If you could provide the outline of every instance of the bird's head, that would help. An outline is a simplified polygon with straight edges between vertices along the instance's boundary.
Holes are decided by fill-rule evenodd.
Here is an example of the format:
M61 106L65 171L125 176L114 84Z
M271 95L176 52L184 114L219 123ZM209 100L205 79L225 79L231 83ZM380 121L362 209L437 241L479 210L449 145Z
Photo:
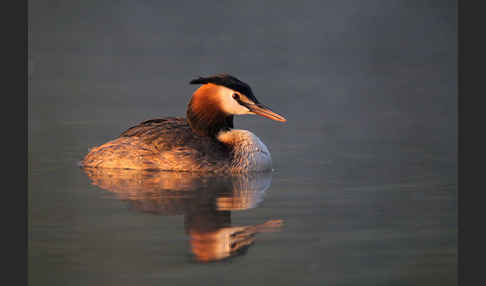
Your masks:
M221 129L233 127L233 115L256 114L271 119L282 122L287 121L284 117L274 112L268 107L260 103L253 93L249 85L241 81L235 77L227 74L218 74L218 75L207 77L200 77L191 81L190 84L203 84L194 93L189 104L187 112L188 120L191 126L196 132L206 135L213 135Z

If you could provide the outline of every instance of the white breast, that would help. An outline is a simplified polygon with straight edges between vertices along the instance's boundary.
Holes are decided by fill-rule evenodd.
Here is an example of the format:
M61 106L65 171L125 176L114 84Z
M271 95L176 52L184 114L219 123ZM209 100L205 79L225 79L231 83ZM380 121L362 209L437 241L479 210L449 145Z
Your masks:
M251 131L236 129L235 129L218 134L217 139L223 143L231 146L233 151L232 168L243 171L267 171L272 169L272 162L270 152L263 142L255 135Z

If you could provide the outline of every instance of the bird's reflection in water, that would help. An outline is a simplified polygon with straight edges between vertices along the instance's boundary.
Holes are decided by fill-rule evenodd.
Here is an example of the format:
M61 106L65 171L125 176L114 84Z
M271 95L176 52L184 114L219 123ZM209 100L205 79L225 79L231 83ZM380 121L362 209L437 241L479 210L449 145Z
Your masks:
M162 215L184 215L185 229L190 238L191 249L197 261L206 262L216 261L229 258L244 253L255 240L255 234L262 232L277 231L282 224L282 220L270 220L261 224L244 226L231 226L231 211L247 210L256 207L263 199L264 193L271 184L271 173L256 173L241 175L226 176L205 174L173 172L161 172L137 170L103 169L88 169L84 170L94 185L116 194L118 198L130 202L137 210Z

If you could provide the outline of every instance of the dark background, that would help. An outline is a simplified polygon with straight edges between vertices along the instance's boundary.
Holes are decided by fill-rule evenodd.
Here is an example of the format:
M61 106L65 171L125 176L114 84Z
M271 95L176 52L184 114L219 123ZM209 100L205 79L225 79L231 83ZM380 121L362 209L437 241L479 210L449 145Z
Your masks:
M143 120L161 116L184 115L186 105L195 87L187 83L194 77L227 71L249 83L259 99L289 119L285 127L259 119L244 117L237 119L248 124L240 127L255 130L256 135L263 136L268 126L275 126L286 139L277 141L294 146L303 142L314 144L312 150L319 153L317 145L328 142L337 143L344 140L356 142L375 138L381 142L409 143L428 152L440 152L455 156L457 132L457 74L456 10L454 1L339 1L270 2L232 1L162 3L158 1L84 1L79 3L60 1L33 1L29 6L29 131L33 132L52 122L79 122L88 118L118 127L114 130L93 130L91 145L96 145L119 134L124 129ZM59 136L75 137L86 136L71 129ZM50 139L35 144L51 145ZM274 138L263 138L265 143ZM311 134L301 132L312 129Z
M378 245L387 245L386 231L379 227L382 223L398 233L416 233L412 226L428 221L431 234L409 243L399 242L394 250L412 261L425 260L414 264L416 275L391 277L412 284L455 285L457 166L457 1L179 1L172 3L157 1L30 1L29 5L28 102L29 154L30 266L32 275L42 285L41 270L61 273L56 255L67 255L51 250L59 238L47 226L63 227L77 224L82 212L81 204L66 194L66 189L85 189L89 184L75 166L90 147L109 141L130 126L146 119L164 116L183 116L191 94L197 88L187 83L195 77L227 72L250 84L257 98L289 120L283 124L252 116L237 117L235 127L251 130L270 148L276 170L270 196L266 198L262 213L279 213L289 224L289 229L281 235L287 240L279 249L295 248L287 257L303 263L294 244L299 242L295 235L298 231L309 239L318 235L311 230L322 220L349 223L349 230L357 230L360 221L377 232L374 236ZM338 275L330 281L377 283L376 277L371 274L342 280ZM369 209L384 208L384 214L367 216ZM383 254L380 261L398 261L394 257ZM318 264L310 257L310 269L320 269ZM53 219L55 212L71 220ZM295 279L307 273L286 273ZM347 265L351 257L343 256L341 263ZM365 247L372 258L376 249ZM378 264L369 273L384 268ZM71 247L79 242L71 240ZM366 193L373 188L377 193ZM334 273L343 273L339 267ZM303 228L291 228L300 224ZM339 256L339 248L333 248Z

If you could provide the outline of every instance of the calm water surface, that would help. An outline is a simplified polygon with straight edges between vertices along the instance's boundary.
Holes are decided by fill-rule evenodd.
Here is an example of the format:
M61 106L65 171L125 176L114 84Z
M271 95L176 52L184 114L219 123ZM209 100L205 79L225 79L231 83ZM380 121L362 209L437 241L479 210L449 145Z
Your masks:
M262 136L274 155L275 171L255 178L239 177L216 177L160 172L98 171L80 169L75 165L98 135L88 135L107 123L89 120L56 124L32 132L34 142L53 141L51 146L31 145L31 162L29 182L29 278L32 285L118 285L174 283L178 285L193 285L201 282L261 285L273 284L290 285L413 285L454 285L456 280L457 185L454 160L438 150L423 151L418 146L383 142L379 139L367 141L311 144L307 142L286 143L279 133L287 127L254 118L248 125L258 124L269 130ZM300 131L302 138L313 138L315 130ZM64 137L68 130L87 136Z
M191 6L148 1L116 2L83 1L76 5L65 2L49 5L37 0L29 4L29 284L34 285L249 285L457 285L457 146L455 10L424 1L432 5L413 6L410 1L355 1L280 3L268 7L255 2L239 7L218 3ZM194 77L228 71L249 84L260 101L288 119L285 124L252 115L235 118L235 127L253 131L267 146L272 154L275 171L257 176L224 177L155 172L81 170L76 164L90 149L116 137L127 128L142 121L163 116L182 116L195 86L187 84Z

